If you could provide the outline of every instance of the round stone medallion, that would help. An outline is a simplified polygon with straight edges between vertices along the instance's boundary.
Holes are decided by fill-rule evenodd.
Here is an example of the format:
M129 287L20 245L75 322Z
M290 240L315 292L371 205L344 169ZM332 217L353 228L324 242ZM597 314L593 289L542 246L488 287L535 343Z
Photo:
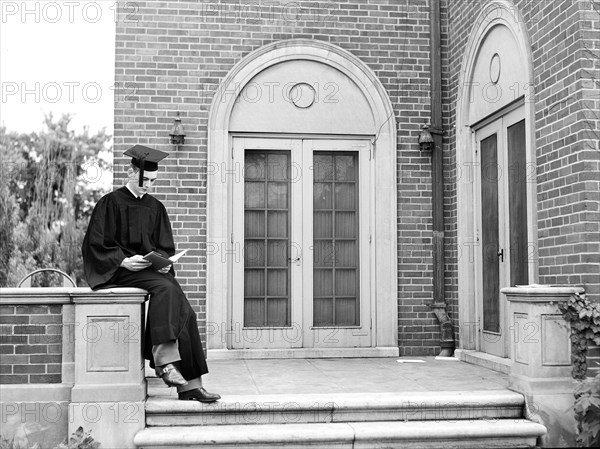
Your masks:
M296 84L289 90L288 97L295 106L299 108L308 108L313 105L316 97L316 93L314 88L310 84L303 82L301 82Z
M489 74L491 82L495 84L498 82L500 75L501 69L500 58L498 53L495 53L492 57L490 61Z

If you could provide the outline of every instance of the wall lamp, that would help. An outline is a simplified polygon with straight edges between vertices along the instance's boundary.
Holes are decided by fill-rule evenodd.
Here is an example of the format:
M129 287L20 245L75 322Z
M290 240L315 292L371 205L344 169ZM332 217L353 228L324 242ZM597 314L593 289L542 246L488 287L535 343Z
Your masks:
M435 145L434 143L434 139L427 125L424 125L419 135L418 139L419 149L422 151L432 151Z
M170 143L177 146L185 144L185 134L183 126L181 123L180 113L177 111L177 116L174 120L174 123L170 133Z

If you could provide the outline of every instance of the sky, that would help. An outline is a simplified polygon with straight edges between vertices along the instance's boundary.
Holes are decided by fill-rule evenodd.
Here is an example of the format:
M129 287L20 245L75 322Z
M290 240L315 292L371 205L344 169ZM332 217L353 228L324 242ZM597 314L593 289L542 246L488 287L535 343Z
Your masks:
M31 0L21 1L0 0L0 124L6 126L8 132L13 131L28 133L42 129L45 114L52 113L56 118L67 112L73 116L70 129L80 132L87 126L92 134L104 127L109 134L113 132L115 23L117 18L116 2L112 0L88 1L41 1Z

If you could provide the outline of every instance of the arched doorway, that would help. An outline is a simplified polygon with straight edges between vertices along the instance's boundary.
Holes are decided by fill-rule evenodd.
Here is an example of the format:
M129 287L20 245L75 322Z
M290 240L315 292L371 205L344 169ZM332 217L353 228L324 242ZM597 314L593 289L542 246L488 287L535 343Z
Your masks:
M474 349L499 357L508 357L510 353L510 342L505 300L499 291L504 287L533 283L537 280L537 252L536 185L534 125L534 95L532 59L528 36L516 6L506 0L497 0L487 5L477 19L465 51L459 81L459 99L457 103L457 141L458 243L461 256L459 260L459 310L461 326L461 348Z
M312 40L289 40L265 46L248 55L231 70L212 101L209 122L207 286L207 343L213 357L231 350L271 350L274 355L296 353L374 355L383 352L397 355L396 174L396 132L392 106L378 79L360 60L336 46Z

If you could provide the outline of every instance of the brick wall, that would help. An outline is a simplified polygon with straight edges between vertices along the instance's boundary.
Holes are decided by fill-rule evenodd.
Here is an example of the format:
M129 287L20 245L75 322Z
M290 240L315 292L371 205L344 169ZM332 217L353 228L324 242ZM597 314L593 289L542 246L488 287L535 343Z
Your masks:
M540 269L540 281L549 284L572 284L584 286L590 298L600 299L599 264L600 260L599 216L598 209L600 173L598 142L598 93L591 90L598 81L598 12L586 1L546 3L543 17L532 32L534 43L533 49L537 69L535 73L536 95L536 134L538 165L538 214ZM595 53L589 51L590 46L597 48ZM595 15L595 22L589 19ZM596 31L591 30L595 23ZM592 38L595 31L596 41Z
M120 156L129 145L141 143L172 151L167 139L176 111L181 112L187 135L186 144L163 165L156 196L164 202L171 216L178 248L191 248L188 254L198 258L199 263L181 267L178 277L198 315L201 331L205 331L206 277L206 177L208 112L213 95L230 69L250 52L272 42L292 38L305 38L326 41L353 53L375 72L390 96L398 125L398 211L399 277L398 281L400 345L406 355L438 353L439 334L436 319L424 302L432 298L431 271L431 159L420 154L416 144L418 132L429 116L429 16L426 1L379 1L313 2L201 2L193 1L163 2L135 2L135 11L122 3L124 15L117 25L116 62L116 80L123 92L117 94L115 112L115 186L122 184L126 160Z
M62 306L58 305L1 305L0 310L0 384L61 383L62 346Z
M597 92L600 71L598 8L589 2L574 0L560 1L544 0L535 2L515 1L516 11L522 18L530 39L533 58L535 95L530 99L535 105L535 140L537 180L539 283L551 285L571 285L584 286L592 300L600 300L600 218L599 210L600 188L600 152L598 147L600 102ZM445 86L444 96L445 126L448 132L447 151L452 155L456 153L455 108L457 101L459 73L466 44L476 18L486 3L479 0L464 0L459 2L443 1L447 9L445 20L448 30L444 46ZM456 203L456 191L451 188L447 193L451 204ZM457 218L452 218L446 225L455 229Z
M206 328L206 197L208 117L212 96L228 71L248 53L271 42L293 38L307 38L330 42L356 55L376 73L391 98L398 126L398 267L399 337L403 355L437 355L439 336L437 321L425 303L432 298L431 203L431 158L420 153L415 143L421 127L429 119L429 56L428 1L391 1L300 2L148 2L122 3L122 14L117 25L115 129L115 187L122 184L126 161L120 155L129 146L140 142L173 152L167 136L177 110L181 113L187 134L186 143L164 163L156 196L164 202L170 212L178 248L186 248L200 262L181 266L177 275L198 315L202 335ZM577 0L532 2L520 0L514 3L530 36L534 68L537 174L539 282L547 284L583 285L592 298L599 298L598 264L600 260L599 198L598 97L595 91L599 77L597 12L591 3ZM442 51L445 142L444 151L445 181L446 292L450 315L458 329L458 281L456 155L454 126L459 74L465 47L476 18L486 2L482 0L442 1Z

